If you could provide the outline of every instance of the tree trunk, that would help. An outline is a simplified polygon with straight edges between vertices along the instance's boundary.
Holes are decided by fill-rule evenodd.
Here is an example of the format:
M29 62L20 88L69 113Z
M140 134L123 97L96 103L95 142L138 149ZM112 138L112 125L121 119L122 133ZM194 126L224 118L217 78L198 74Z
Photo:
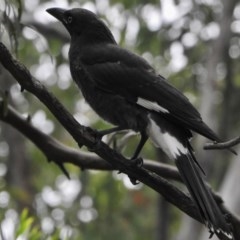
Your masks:
M224 57L228 56L228 52L231 35L231 28L232 16L234 8L236 4L236 0L231 0L227 1L223 1L223 9L222 16L220 16L220 20L219 24L220 30L220 36L214 41L213 41L208 50L207 59L205 67L206 68L207 76L202 76L201 80L200 91L201 104L200 108L200 112L204 120L212 129L216 131L220 122L223 123L218 119L217 110L216 112L217 104L217 100L219 92L217 79L218 80L217 68L220 63L224 63L227 59ZM203 167L206 173L208 180L211 176L214 180L219 176L218 172L222 169L219 166L224 159L222 159L220 153L215 151L203 151L202 149L204 144L206 140L202 138L198 138L196 146L197 152L196 156L198 160ZM203 228L198 223L187 216L184 216L182 220L182 224L178 235L177 240L192 239L199 239L200 233L202 229L204 229L205 233L203 239L208 239L209 235L206 228ZM227 101L226 105L228 105L228 101L231 99L225 99L222 101ZM230 113L222 113L222 116L228 115ZM225 64L226 67L230 67L232 65ZM226 69L228 73L231 69ZM229 181L226 177L224 181ZM225 110L229 108L225 108L221 110ZM210 161L213 159L215 161ZM218 166L216 168L213 166ZM227 206L229 204L226 202ZM225 155L222 156L226 157Z

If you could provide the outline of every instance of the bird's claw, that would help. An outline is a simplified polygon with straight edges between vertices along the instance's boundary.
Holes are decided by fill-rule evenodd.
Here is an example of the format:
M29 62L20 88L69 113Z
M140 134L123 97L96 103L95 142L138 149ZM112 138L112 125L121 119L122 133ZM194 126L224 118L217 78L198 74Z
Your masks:
M96 142L100 141L104 135L103 135L101 131L98 131L94 129L87 127L86 126L86 131L94 138Z
M139 168L143 166L143 159L140 157L136 158L134 158L130 159L130 163L132 167L139 167ZM129 178L132 184L135 185L139 184L139 182L136 178L132 177L129 176Z
M136 185L140 183L136 178L128 176L129 178L129 179L133 185Z
M101 140L103 136L99 131L92 129L89 128L91 132L90 132L93 138L93 143L90 148L89 146L88 149L88 150L92 152L94 152L99 149L101 144Z
M143 166L143 159L140 157L136 158L134 158L130 160L131 162L131 164L132 166L141 167Z

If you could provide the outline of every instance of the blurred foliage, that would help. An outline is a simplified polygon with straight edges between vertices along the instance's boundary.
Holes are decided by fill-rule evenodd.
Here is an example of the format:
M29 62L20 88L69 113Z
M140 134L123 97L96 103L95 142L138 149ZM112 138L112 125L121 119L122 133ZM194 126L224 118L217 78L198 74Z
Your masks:
M157 239L159 211L157 204L159 196L151 190L141 185L132 186L127 176L113 172L83 171L71 165L66 166L71 175L71 180L67 180L56 165L47 162L44 156L33 144L26 140L24 144L26 151L21 164L28 169L28 174L24 174L15 181L6 177L7 173L18 167L10 157L13 150L18 151L18 144L8 136L7 125L0 123L0 215L2 231L8 240L13 234L20 239L85 239L120 239ZM198 96L201 83L205 77L207 54L212 43L219 35L219 21L224 4L219 0L211 1L195 1L191 0L177 1L136 0L132 1L126 0L101 0L90 1L82 0L78 2L70 1L61 1L60 6L67 7L80 6L95 10L100 16L104 18L114 34L119 44L143 56L164 76L170 79L173 84L187 95L192 103L199 107L200 103ZM33 26L37 22L43 23L45 28L54 27L53 19L45 13L46 8L57 4L47 0L22 1L18 0L10 1L5 0L0 5L0 40L7 44L20 61L26 65L34 76L44 83L82 124L89 125L97 129L107 129L109 125L98 118L81 97L81 94L71 80L68 65L67 52L69 44ZM37 99L27 92L20 93L20 87L7 75L0 75L1 92L6 90L10 92L11 103L23 114L30 115L32 124L44 132L51 135L63 143L69 146L77 147L76 143L47 110ZM229 58L232 64L233 81L235 96L239 95L240 77L239 70L240 40L233 36L229 48ZM170 210L170 235L174 237L180 226L180 212L174 208ZM217 87L222 97L225 87L226 67L224 63L219 65L218 72ZM152 143L147 143L141 156L148 158L156 159L156 155ZM137 136L130 138L128 145L122 150L126 156L131 155L138 138ZM230 122L231 128L230 133L240 129L237 113ZM240 23L239 5L236 5L236 13L231 20ZM231 111L236 112L236 104L231 103ZM239 28L231 34L239 34ZM19 186L17 183L22 181L26 184ZM219 117L222 111L219 107ZM218 106L222 103L220 98Z
M59 232L55 231L57 232L53 234L50 235L52 236L45 236L47 235L43 233L38 226L34 226L35 217L29 215L29 211L26 209L24 209L21 214L20 216L19 223L16 230L16 236L15 234L16 239L24 239L39 240L43 239L50 240L58 240L59 238ZM66 240L68 239L66 238L65 238Z

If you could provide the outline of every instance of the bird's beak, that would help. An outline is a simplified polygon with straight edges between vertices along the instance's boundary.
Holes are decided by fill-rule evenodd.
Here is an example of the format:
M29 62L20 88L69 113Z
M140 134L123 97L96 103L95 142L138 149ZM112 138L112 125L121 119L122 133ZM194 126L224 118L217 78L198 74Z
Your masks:
M66 10L61 8L50 8L46 10L47 12L57 19L62 22L64 21L64 14Z

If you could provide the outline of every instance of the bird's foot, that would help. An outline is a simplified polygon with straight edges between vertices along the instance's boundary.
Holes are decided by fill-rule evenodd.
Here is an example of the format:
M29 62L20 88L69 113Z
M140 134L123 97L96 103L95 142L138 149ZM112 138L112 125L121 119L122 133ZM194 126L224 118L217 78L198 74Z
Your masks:
M93 135L95 139L96 142L101 141L104 135L102 132L103 131L92 130L94 131Z
M130 159L130 163L132 167L139 167L139 168L143 166L143 159L140 157L136 158L132 158ZM129 176L129 179L133 185L135 185L139 184L139 182L136 178L132 177Z
M97 131L98 137L102 139L103 136L108 135L112 133L115 133L125 129L121 127L114 127L112 128L99 131Z
M100 148L101 142L103 135L101 134L102 133L94 129L88 128L89 129L91 130L88 130L90 134L93 141L92 142L91 147L88 146L88 150L92 152L94 152Z
M136 178L128 176L129 178L129 179L133 185L136 185L140 183Z
M98 131L94 129L91 129L91 133L95 140L95 145L98 146L100 142L101 142L103 137L108 134L112 132L113 130L111 129Z
M130 159L131 163L132 166L135 167L142 167L143 165L143 159L140 157L136 157L138 158L132 158Z

